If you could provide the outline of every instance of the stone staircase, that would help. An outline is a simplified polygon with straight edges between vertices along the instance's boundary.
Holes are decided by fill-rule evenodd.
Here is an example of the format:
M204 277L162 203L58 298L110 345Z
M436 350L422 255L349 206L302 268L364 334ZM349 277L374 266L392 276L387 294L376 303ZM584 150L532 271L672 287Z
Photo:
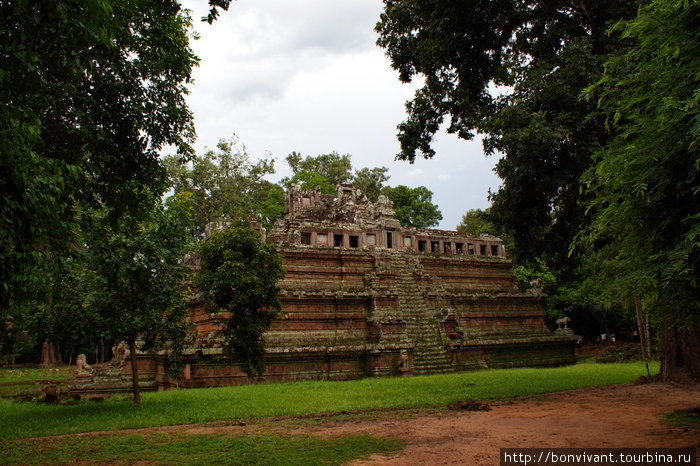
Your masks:
M405 320L408 337L414 342L413 359L413 374L422 374L452 372L454 368L450 355L440 333L437 317L441 310L428 305L427 298L428 293L439 294L439 285L434 283L433 277L426 276L417 257L396 253L387 253L387 261L381 265L394 275L394 285L398 297L399 309Z

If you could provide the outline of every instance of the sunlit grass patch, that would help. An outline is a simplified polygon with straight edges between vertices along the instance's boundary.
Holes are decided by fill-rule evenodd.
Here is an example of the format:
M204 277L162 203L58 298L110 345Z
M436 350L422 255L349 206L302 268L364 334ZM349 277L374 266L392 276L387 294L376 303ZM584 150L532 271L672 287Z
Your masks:
M241 386L144 393L142 405L136 406L122 399L99 402L82 402L76 405L42 405L34 403L14 403L8 400L0 400L0 440L94 431L149 427L255 418L330 413L388 408L443 406L467 399L479 400L518 397L595 386L630 382L647 373L643 363L615 363L611 364L583 364L554 368L534 368L491 370L425 376L374 378L343 382L314 381L291 383L246 385ZM658 363L652 369L658 371Z

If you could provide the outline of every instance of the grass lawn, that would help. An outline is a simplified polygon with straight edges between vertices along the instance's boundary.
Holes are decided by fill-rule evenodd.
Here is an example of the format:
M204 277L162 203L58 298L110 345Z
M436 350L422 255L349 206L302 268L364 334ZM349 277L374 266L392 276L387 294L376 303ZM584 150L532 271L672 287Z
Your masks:
M61 438L17 443L0 447L3 457L0 461L5 464L73 464L78 463L101 464L107 463L130 464L144 461L150 464L240 464L335 465L366 457L375 453L386 455L402 449L404 443L391 439L374 438L368 435L342 437L334 439L328 439L307 435L265 435L259 434L239 435L223 433L205 434L194 434L178 432L154 432L156 433Z
M68 379L73 376L75 369L72 365L58 368L47 368L43 369L37 368L4 368L0 369L0 385L5 384L21 382L32 382L48 380L59 381L63 381Z
M54 383L62 390L67 391L68 388L65 382L74 375L75 368L66 366L58 368L14 368L10 369L4 368L0 369L0 397L9 398L25 398L30 400L39 397L42 393L41 388L49 383Z
M492 370L412 377L371 378L345 382L326 382L322 381L255 385L145 393L141 405L136 406L127 400L108 400L101 402L84 402L74 405L49 405L34 403L16 403L10 400L0 400L0 441L30 437L85 432L255 418L271 416L297 415L399 407L442 406L466 399L501 399L601 385L628 383L647 373L643 363L583 364L556 368L533 368ZM658 363L652 369L658 371Z

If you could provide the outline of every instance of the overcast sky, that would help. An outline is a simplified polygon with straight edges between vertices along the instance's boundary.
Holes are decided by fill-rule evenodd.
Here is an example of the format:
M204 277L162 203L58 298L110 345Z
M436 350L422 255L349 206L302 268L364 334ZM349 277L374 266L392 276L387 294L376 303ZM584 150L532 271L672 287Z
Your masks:
M454 229L467 209L488 207L487 192L500 184L493 170L496 159L484 157L480 141L464 141L445 133L438 134L434 147L437 155L433 160L418 160L413 164L393 160L400 147L396 139L396 125L404 119L404 103L411 98L417 85L400 83L382 49L375 45L377 35L373 30L382 9L381 0L238 0L211 25L198 21L208 11L207 0L183 0L184 6L192 10L195 29L201 38L191 44L201 63L195 71L188 102L194 114L198 139L195 147L199 151L235 133L254 158L270 153L276 159L277 179L289 173L284 159L292 150L311 156L335 151L341 154L350 154L355 168L384 166L389 168L389 185L425 186L434 193L433 200L440 208L444 218L439 228Z

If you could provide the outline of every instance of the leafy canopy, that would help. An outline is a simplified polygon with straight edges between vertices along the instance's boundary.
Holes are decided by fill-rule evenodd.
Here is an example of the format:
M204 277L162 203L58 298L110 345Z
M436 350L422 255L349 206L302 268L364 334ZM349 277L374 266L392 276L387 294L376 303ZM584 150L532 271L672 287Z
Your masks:
M237 360L242 370L251 376L264 372L264 346L263 335L281 307L278 297L277 283L284 275L280 257L274 245L262 242L259 234L243 223L237 223L221 231L214 231L209 239L202 242L199 249L200 267L196 281L207 308L212 313L223 312L227 323L222 331L230 352Z
M67 247L74 239L76 213L80 204L105 204L117 214L126 211L137 211L146 199L153 199L165 189L165 173L159 161L160 150L167 145L175 145L181 158L189 158L194 132L191 115L184 100L192 68L198 62L189 46L190 20L177 1L149 2L138 0L111 2L104 0L47 2L9 1L0 3L0 54L3 58L0 67L0 203L0 308L8 306L11 298L22 294L36 265L46 257L37 251Z
M215 150L208 149L203 155L194 157L191 164L183 165L177 156L167 156L164 161L170 181L174 189L174 195L168 201L169 205L181 204L191 212L192 220L190 228L195 235L201 235L209 221L227 221L254 216L267 228L284 213L284 194L281 187L264 178L275 173L273 158L265 157L253 161L245 146L240 143L235 135L229 139L220 139Z
M425 228L437 225L442 218L442 215L438 208L438 206L432 203L432 192L423 186L412 188L402 185L394 187L385 187L382 192L394 203L395 217L405 227Z
M634 2L615 0L604 2L569 0L548 1L484 0L475 1L451 0L428 2L417 0L384 0L385 8L376 29L379 34L378 44L384 47L401 80L407 82L420 75L425 83L407 105L407 119L397 127L401 149L397 158L412 161L416 156L433 157L432 138L447 118L447 131L469 140L478 132L485 135L485 153L501 155L496 171L504 184L492 194L492 220L497 228L513 238L517 260L527 261L539 256L565 274L576 265L569 256L569 244L585 220L586 191L580 191L579 177L592 164L592 155L606 140L602 117L597 116L596 104L579 99L580 91L599 80L607 55L619 45L617 35L607 35L606 27L612 22L631 17L635 10Z
M700 290L698 279L700 272L700 87L700 3L656 0L642 7L636 19L616 26L633 45L627 50L610 58L604 78L590 90L589 97L598 97L614 136L598 155L597 163L587 174L586 179L596 194L591 203L593 222L587 236L582 235L584 244L592 244L598 258L607 251L612 261L599 260L598 264L605 274L617 274L617 280L604 286L605 292L629 301L634 296L644 297L646 302L661 314L663 346L662 373L664 378L678 378L681 373L700 380Z

